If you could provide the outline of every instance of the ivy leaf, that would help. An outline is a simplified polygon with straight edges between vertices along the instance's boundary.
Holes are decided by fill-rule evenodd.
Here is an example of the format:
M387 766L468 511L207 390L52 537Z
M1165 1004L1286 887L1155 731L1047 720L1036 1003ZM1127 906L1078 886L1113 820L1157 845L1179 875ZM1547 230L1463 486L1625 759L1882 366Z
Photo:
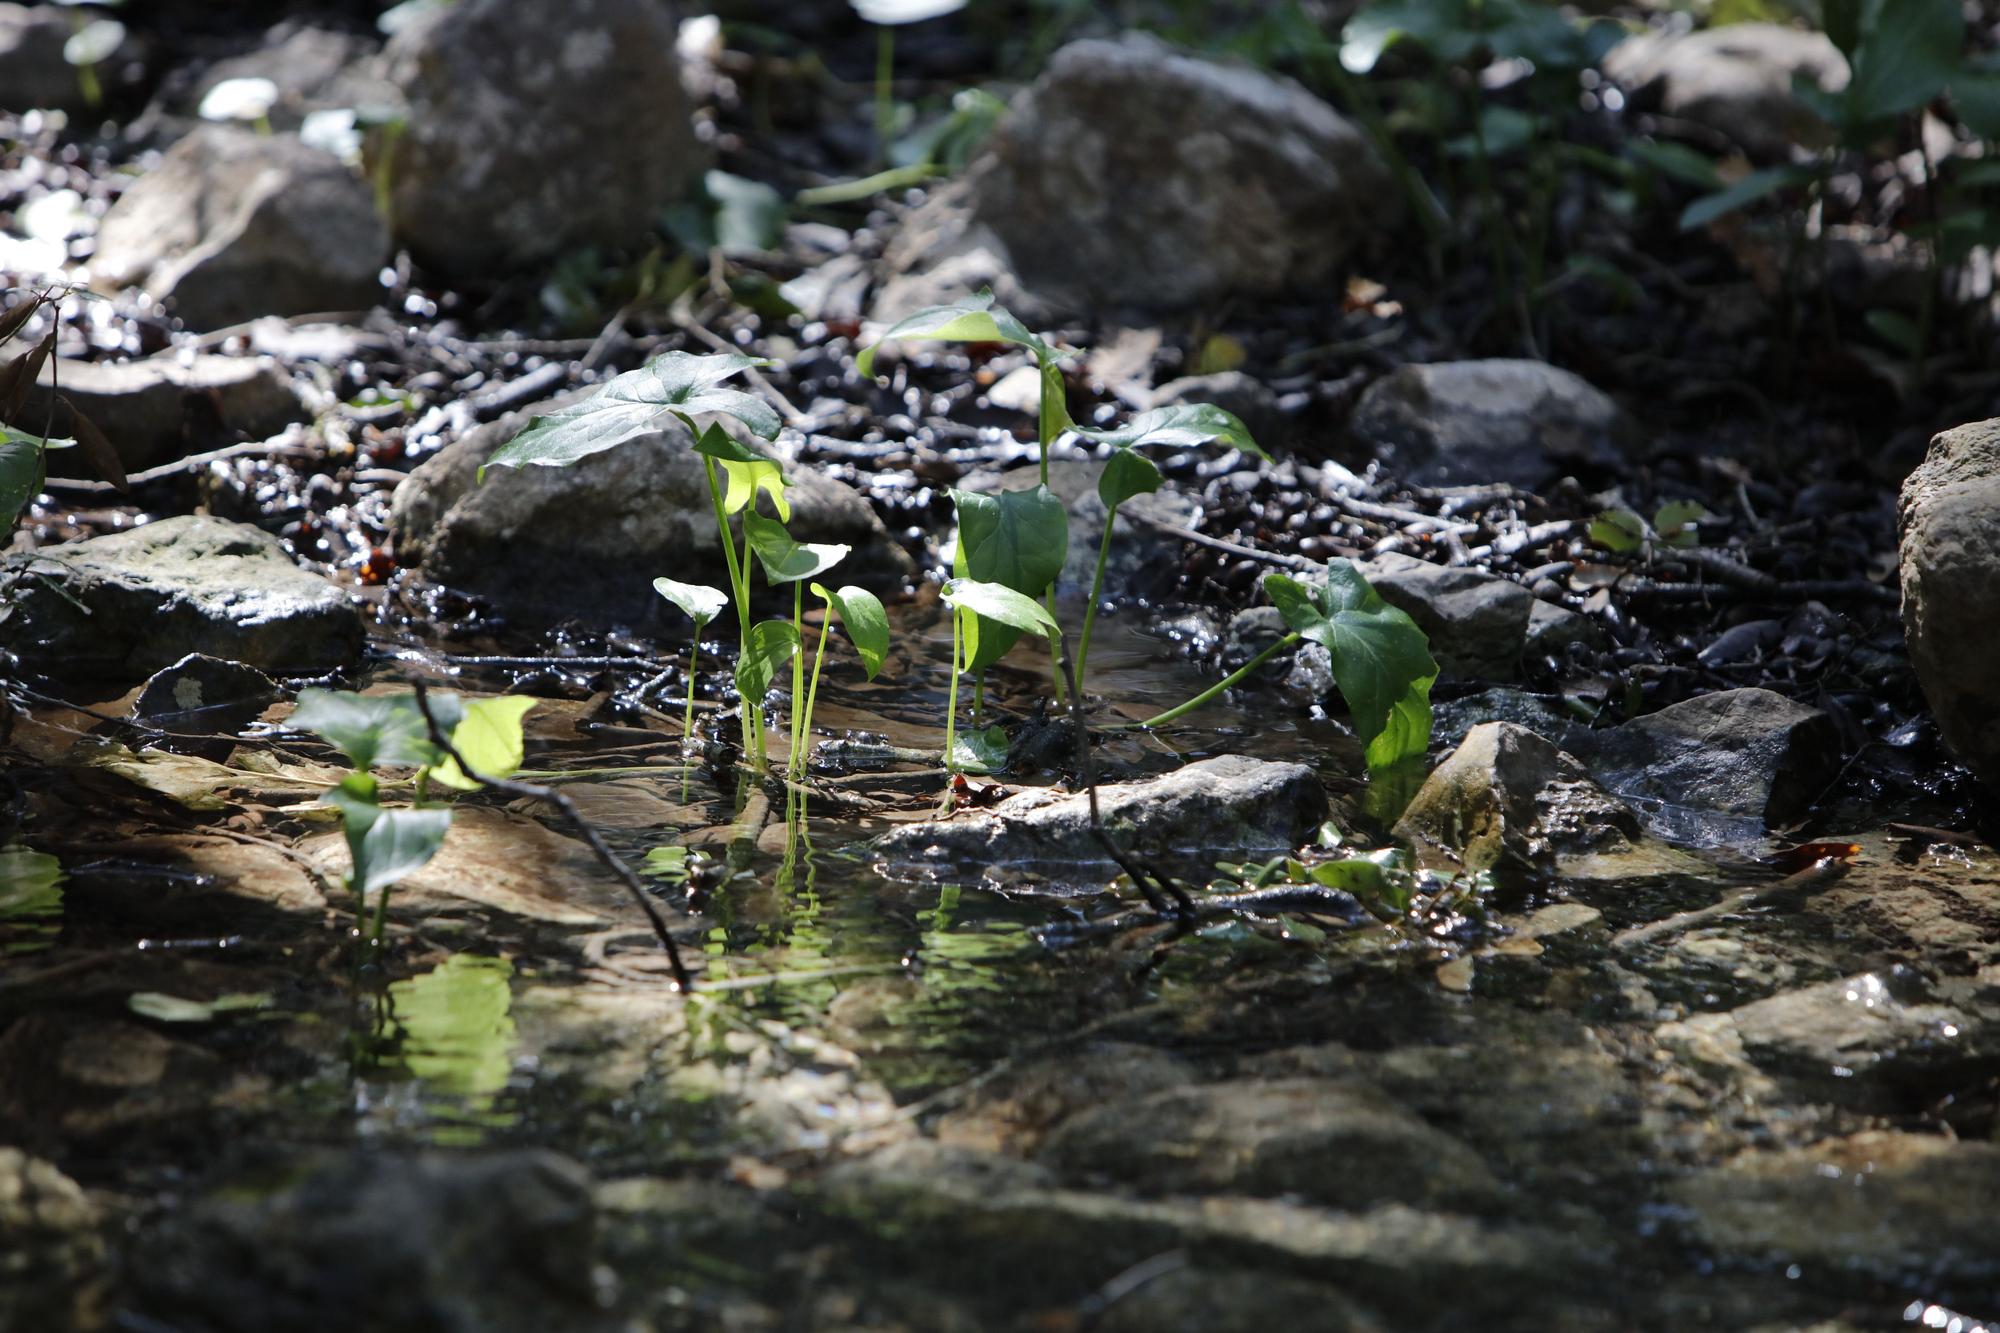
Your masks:
M728 599L724 593L708 585L684 583L664 577L654 579L653 586L658 593L692 619L698 630L705 627L726 608Z
M756 493L760 489L768 494L781 521L789 521L792 509L784 493L789 484L778 462L754 452L712 423L699 437L694 446L696 452L716 461L725 473L726 486L723 504L725 514L753 510Z
M990 775L1002 772L1007 766L1009 755L1008 739L1003 727L996 725L980 731L960 731L954 739L950 765L954 771L976 775Z
M1365 747L1370 770L1385 767L1427 748L1431 724L1429 690L1438 673L1423 632L1406 613L1385 603L1351 560L1328 562L1325 583L1317 588L1281 574L1267 575L1263 586L1291 629L1327 648L1332 657L1333 675Z
M474 701L465 706L464 717L451 732L451 743L475 773L488 777L506 777L519 769L524 757L523 719L538 701L527 696L503 696ZM458 790L476 790L480 785L465 774L456 761L447 756L429 774L442 785Z
M442 845L452 816L449 807L388 808L379 804L376 781L365 772L351 775L321 799L340 810L353 867L348 884L361 897L387 888L425 865Z
M1032 349L1039 363L1046 367L1057 356L1053 347L1031 331L1003 307L995 305L992 291L988 288L958 302L924 309L896 323L877 341L861 351L856 360L856 372L864 378L872 377L875 357L882 343L906 338L958 342L1014 344Z
M1244 423L1235 415L1213 404L1196 403L1167 406L1141 413L1123 426L1104 429L1075 428L1075 433L1096 442L1123 449L1153 446L1176 448L1195 447L1215 440L1268 461L1270 457L1254 440Z
M943 584L942 599L957 610L966 611L1016 630L1048 637L1058 632L1058 626L1047 610L1031 598L1005 585L966 578L954 578Z
M747 510L741 515L744 532L770 583L776 585L814 577L837 564L849 554L851 547L839 544L814 544L797 542L780 522Z
M413 695L365 695L311 688L301 691L289 724L292 728L316 732L364 774L377 766L422 767L435 765L443 756L430 740L427 725ZM455 730L464 718L464 706L456 694L434 693L429 696L431 711L441 729Z
M846 585L831 593L820 583L812 583L809 590L835 608L847 633L863 663L867 678L872 681L880 672L889 648L890 634L885 608L873 593L854 585Z
M740 695L754 705L762 701L781 667L800 649L799 634L788 621L771 620L752 626L735 670L735 682Z
M1135 496L1158 491L1164 480L1157 466L1142 455L1130 449L1119 449L1108 459L1098 481L1098 493L1108 508L1114 507Z
M715 414L733 417L762 438L775 438L781 423L774 409L760 397L721 386L721 382L764 361L732 353L701 355L671 351L640 368L615 377L589 397L534 420L490 457L480 473L491 467L568 466L588 456L658 430L667 412L682 419L693 430L695 415Z

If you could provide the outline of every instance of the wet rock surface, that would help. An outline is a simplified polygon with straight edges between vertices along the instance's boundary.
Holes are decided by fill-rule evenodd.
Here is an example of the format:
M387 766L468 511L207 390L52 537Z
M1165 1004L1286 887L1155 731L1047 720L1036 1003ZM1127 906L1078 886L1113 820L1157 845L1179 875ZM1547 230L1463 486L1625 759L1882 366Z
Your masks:
M389 251L389 231L376 212L370 187L334 155L284 134L265 135L234 126L212 125L195 130L168 151L155 169L130 189L104 219L97 242L92 278L102 287L137 286L170 305L191 329L213 329L269 315L360 309L373 303L380 291L379 276Z
M97 426L111 443L129 474L229 440L265 438L308 415L289 377L275 360L261 357L183 356L170 353L128 362L66 362L44 368L23 410L30 419L48 421L55 434L74 432L71 404ZM83 471L81 462L58 454L50 462L57 475Z
M1609 465L1632 430L1614 401L1576 374L1532 360L1488 360L1405 366L1370 385L1357 404L1348 429L1359 444L1412 485L1441 486L1502 482L1530 489L1542 487L1573 468Z
M271 672L317 673L349 666L360 656L364 635L360 612L341 589L293 564L275 537L244 525L202 516L184 516L67 546L9 558L5 571L17 590L0 625L0 641L34 670L59 671L67 678L142 678L194 652L225 657Z
M1363 572L1385 601L1407 612L1428 637L1432 655L1444 673L1479 680L1505 680L1517 677L1537 602L1519 583L1478 570L1446 567L1399 554L1387 554L1365 562Z
M1306 766L1226 756L1194 762L1158 778L1100 785L1097 796L1103 822L1122 847L1138 855L1178 860L1268 854L1296 846L1310 836L1327 814L1326 796L1313 772ZM1088 793L1061 794L1050 789L1029 789L1009 797L990 808L896 828L874 840L874 848L892 866L970 867L1034 865L1056 875L1109 866L1112 862L1091 830Z
M1904 625L1913 665L1947 744L1990 783L2000 782L2000 688L1983 635L1969 631L2000 614L2000 519L2000 421L1984 421L1944 432L1933 438L1927 458L1903 483L1899 508Z

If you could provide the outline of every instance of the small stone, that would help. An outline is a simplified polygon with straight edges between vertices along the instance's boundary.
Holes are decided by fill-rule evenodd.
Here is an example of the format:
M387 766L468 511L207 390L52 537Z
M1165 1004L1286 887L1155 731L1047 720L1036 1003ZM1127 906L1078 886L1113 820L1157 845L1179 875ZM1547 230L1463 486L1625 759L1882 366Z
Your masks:
M1835 94L1848 85L1849 67L1838 47L1824 34L1774 22L1740 22L1690 32L1644 36L1615 46L1604 61L1604 74L1630 91L1635 110L1656 110L1726 136L1762 159L1782 160L1795 145L1827 143L1833 130L1793 91L1798 80Z
M241 730L281 696L278 687L267 675L246 664L193 652L148 679L133 706L135 719L176 731L231 733Z
M204 125L171 148L153 170L132 185L104 217L92 263L93 282L104 290L135 285L168 305L190 328L208 330L271 315L371 307L380 296L379 274L389 251L388 230L376 213L371 188L335 156L286 134L263 134L233 125Z
M1153 779L1099 784L1098 799L1104 826L1130 855L1196 864L1206 871L1215 861L1290 851L1308 840L1327 816L1327 798L1317 779L1306 766L1227 755L1198 761ZM965 810L947 818L897 826L875 840L873 848L894 868L1032 864L1040 873L1099 876L1116 868L1090 830L1088 795L1040 788L1021 791L988 808Z
M185 455L191 445L212 445L216 438L264 439L309 415L281 366L271 357L236 357L202 353L187 359L170 352L131 361L69 361L45 366L27 400L25 419L40 421L53 410L52 431L59 436L70 433L71 412L55 395L73 403L109 439L129 474ZM81 459L58 453L51 456L51 471L57 475L78 475L88 470Z
M366 37L288 20L273 26L257 49L214 62L188 85L185 95L172 99L172 111L188 117L197 114L205 97L224 81L249 78L268 79L278 94L266 118L272 129L295 132L309 113L320 110L365 109L381 105L388 90L376 85L365 68L377 45Z
M1638 820L1629 809L1598 787L1580 763L1528 729L1508 722L1487 722L1471 728L1461 745L1431 773L1394 828L1395 837L1418 844L1420 857L1471 868L1545 872L1555 867L1558 857L1620 848L1638 836Z
M2000 622L2000 417L1940 433L1931 442L1927 457L1903 484L1900 500L1902 615L1911 661L1946 744L1989 785L2000 786L2000 674L1994 668L1989 631Z
M1632 429L1613 400L1575 374L1537 361L1500 359L1403 366L1365 390L1350 420L1350 433L1400 482L1421 487L1505 483L1534 491L1576 467L1602 467L1616 460Z
M1607 645L1609 637L1600 623L1592 617L1546 601L1536 600L1531 608L1526 633L1524 655L1535 660L1552 659L1560 663L1566 661L1576 646L1599 651Z
M1384 600L1408 613L1430 639L1430 651L1443 673L1453 677L1505 681L1517 677L1533 611L1538 604L1527 589L1510 580L1472 568L1442 566L1395 552L1370 558L1360 568Z
M350 666L359 659L365 635L361 612L337 586L296 566L275 537L245 525L199 515L166 519L131 530L9 557L3 570L16 581L10 604L0 615L0 646L12 651L33 671L60 673L64 679L140 679L193 653L223 657L268 671L316 675Z

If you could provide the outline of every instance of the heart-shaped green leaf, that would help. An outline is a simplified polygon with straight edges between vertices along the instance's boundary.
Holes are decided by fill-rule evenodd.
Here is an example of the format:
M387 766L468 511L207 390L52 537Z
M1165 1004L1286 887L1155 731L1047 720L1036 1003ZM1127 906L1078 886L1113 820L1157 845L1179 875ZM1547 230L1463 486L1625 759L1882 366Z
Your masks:
M848 545L800 543L793 539L782 523L746 509L742 516L744 532L770 583L776 585L814 577L837 564L852 550Z
M800 648L799 634L788 621L771 620L752 626L735 671L735 681L740 695L755 704L763 700L778 672Z
M812 583L809 590L836 610L847 633L863 663L867 678L873 680L880 672L889 648L890 634L885 608L873 593L854 585L846 585L831 593L820 583Z
M424 767L436 764L443 756L430 740L427 725L413 695L368 695L311 688L301 691L289 722L291 728L316 732L364 774L377 766ZM464 706L457 694L433 693L429 697L430 710L442 731L453 732L464 718Z
M363 896L386 888L425 865L441 846L449 827L452 812L446 807L388 808L379 804L376 781L364 772L351 775L321 799L340 810L352 862L349 886Z
M1008 739L1003 727L996 725L980 731L960 731L954 739L950 767L956 772L978 775L989 775L1003 772L1007 765L1009 753Z
M1031 598L1005 585L966 578L954 578L944 583L941 596L946 603L961 611L966 611L1016 630L1048 637L1058 632L1058 626L1047 610Z
M957 490L949 492L960 522L953 567L957 576L999 583L1031 595L1045 591L1057 578L1067 557L1068 523L1063 505L1046 486L1026 490L981 494ZM1012 645L1019 634L1001 625L980 625L975 622L967 629L978 649L967 656L967 669L980 670L995 663Z
M654 579L653 586L658 593L692 619L698 630L705 627L716 618L727 605L727 597L723 592L708 585L684 583L664 577Z
M1157 466L1142 455L1130 449L1119 449L1107 461L1098 481L1098 492L1107 507L1114 507L1137 495L1156 492L1164 480Z
M1439 670L1429 654L1426 635L1406 613L1385 603L1351 560L1329 562L1324 584L1315 587L1281 574L1266 575L1263 586L1288 625L1303 637L1323 645L1331 655L1335 682L1348 706L1372 770L1425 750L1431 727L1429 692Z
M762 399L739 390L720 387L723 380L764 361L732 353L703 355L671 351L640 368L615 377L589 397L536 419L489 458L485 467L568 466L588 456L658 430L667 414L678 416L694 430L693 418L704 413L732 416L762 438L774 438L781 427L777 412Z
M520 768L524 755L523 719L537 701L528 696L503 696L473 701L464 706L464 717L451 732L451 743L474 772L484 777L505 778ZM456 790L476 790L479 784L466 776L457 762L448 756L430 771L431 779Z
M784 492L790 484L778 463L753 451L712 423L698 438L694 447L696 452L715 460L725 473L726 483L723 505L725 513L735 513L753 509L756 492L761 489L768 494L781 521L790 521L791 509Z
M40 437L0 425L0 524L9 532L21 512L42 492L45 477L44 451L48 444Z
M1167 406L1141 413L1123 426L1103 429L1075 428L1075 433L1093 441L1123 449L1150 447L1182 448L1198 446L1214 441L1267 460L1270 456L1256 443L1244 423L1233 414L1212 404L1196 403Z
M862 350L856 359L856 370L863 378L872 377L876 353L883 343L903 339L919 339L956 342L993 342L1014 344L1032 349L1040 363L1047 366L1055 357L1054 349L1003 308L996 305L990 288L958 302L924 309L896 323L875 343Z

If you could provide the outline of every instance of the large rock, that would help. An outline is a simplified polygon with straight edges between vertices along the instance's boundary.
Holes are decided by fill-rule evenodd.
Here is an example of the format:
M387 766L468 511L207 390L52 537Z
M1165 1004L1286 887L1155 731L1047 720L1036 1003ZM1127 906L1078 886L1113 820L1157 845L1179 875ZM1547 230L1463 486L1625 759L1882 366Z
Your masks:
M1309 839L1327 816L1327 798L1315 775L1306 766L1227 755L1199 761L1153 779L1100 785L1098 795L1103 824L1124 851L1144 857L1201 865L1292 850ZM1038 872L1057 877L1068 871L1095 875L1116 868L1090 829L1088 793L1039 788L1021 791L988 808L968 810L946 819L899 826L878 838L873 847L893 866L1033 866Z
M128 473L182 456L190 446L213 447L218 437L262 439L309 415L288 377L273 357L230 357L202 352L190 358L167 352L136 360L120 362L63 361L46 363L27 401L23 419L38 422L53 410L53 434L70 435L70 409L55 398L59 392L110 439ZM57 475L80 475L87 470L82 461L59 453L51 456L51 471Z
M1990 784L2000 785L2000 677L1991 654L1990 629L2000 622L2000 421L1999 417L1946 431L1933 438L1927 458L1904 482L1900 499L1902 614L1911 660L1946 744Z
M968 175L967 185L912 224L928 235L922 253L892 256L892 266L951 270L959 286L990 280L992 263L1002 259L1034 294L1056 307L1083 309L1106 305L1172 308L1326 287L1364 236L1391 224L1395 195L1365 135L1298 84L1243 66L1199 59L1135 32L1113 40L1080 40L1058 51L1039 81L1017 99ZM878 318L905 313L892 289L877 307Z
M1654 831L1677 841L1703 845L1757 840L1767 824L1781 823L1802 813L1833 779L1840 753L1838 730L1826 713L1767 690L1748 688L1715 692L1678 703L1604 731L1571 728L1562 742L1583 759L1600 782L1639 811Z
M563 7L559 28L549 29L547 9L536 0L460 0L437 8L398 32L384 53L386 73L408 104L404 127L385 139L394 232L424 264L454 275L490 275L591 244L626 248L644 243L665 207L677 200L705 163L695 138L676 53L676 26L669 9L653 0L577 0Z
M678 422L566 467L493 468L481 482L477 473L495 450L526 426L532 415L577 399L568 395L478 428L424 463L397 489L391 517L397 560L446 585L486 597L530 617L641 617L661 604L650 583L658 575L722 585L726 576L704 469ZM791 532L800 541L848 544L856 549L837 570L839 581L881 584L908 576L913 566L860 494L845 484L796 466L790 473Z
M191 328L211 329L266 316L370 307L379 295L379 273L388 253L388 230L376 212L371 188L335 156L284 134L265 135L234 126L208 124L180 141L105 215L92 264L93 281L101 287L139 286L163 301Z
M1622 848L1638 834L1638 822L1632 811L1600 789L1580 763L1537 734L1512 722L1494 721L1473 726L1457 749L1430 774L1394 828L1395 837L1416 844L1420 857L1472 868L1543 872L1553 869L1560 857Z
M266 670L313 675L353 665L359 658L365 635L361 612L340 588L295 566L276 538L255 528L206 516L181 516L113 534L9 558L3 570L15 587L0 623L0 644L33 670L77 678L140 679L195 652L238 660Z
M1611 398L1571 372L1533 360L1496 359L1403 366L1365 390L1350 420L1350 432L1397 480L1416 486L1442 486L1504 483L1535 490L1577 466L1603 466L1616 460L1630 427Z
M587 1173L572 1160L539 1149L479 1153L321 1152L228 1182L145 1235L132 1256L138 1310L172 1326L240 1333L282 1328L308 1333L422 1328L447 1333L608 1328L615 1323L598 1305L593 1280L596 1213Z
M1653 35L1619 44L1604 61L1605 74L1631 91L1634 106L1693 123L1729 138L1759 157L1782 158L1794 144L1826 141L1830 129L1793 91L1797 79L1834 93L1846 86L1850 72L1841 51L1823 34L1775 23L1745 22L1685 33Z
M1430 639L1430 651L1444 673L1454 677L1503 681L1517 677L1536 601L1531 593L1518 583L1477 569L1444 566L1396 553L1372 557L1361 569L1385 601L1407 612Z

